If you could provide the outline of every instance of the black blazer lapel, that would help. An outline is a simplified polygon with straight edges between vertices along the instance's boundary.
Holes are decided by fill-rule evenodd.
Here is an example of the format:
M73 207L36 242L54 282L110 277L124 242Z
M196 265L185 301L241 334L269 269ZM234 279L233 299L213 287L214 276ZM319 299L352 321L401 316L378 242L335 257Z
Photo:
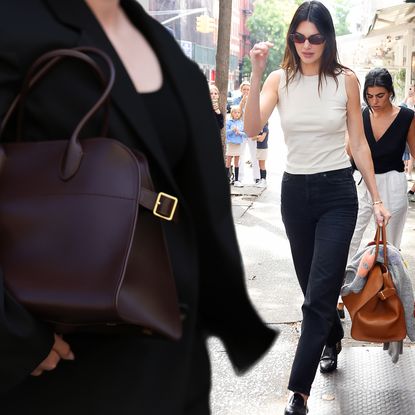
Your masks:
M135 0L121 0L122 6L131 20L147 39L155 51L162 67L164 75L168 77L185 113L186 118L188 119L191 130L191 134L197 136L197 131L191 123L195 109L192 102L191 95L199 91L194 90L194 86L189 78L189 72L181 64L189 64L188 59L181 51L179 47L170 47L169 45L173 38L171 34L143 10L142 6ZM210 96L206 93L206 97Z
M211 163L215 161L221 153L221 142L218 128L213 114L207 80L195 63L189 60L180 49L170 33L145 12L136 0L121 0L121 4L132 21L146 37L156 52L163 69L163 73L170 80L188 123L190 135L194 138L188 141L201 155L200 161ZM194 94L199 96L199 108L194 108ZM218 159L218 169L224 167L223 158Z
M107 53L114 63L116 73L116 77L111 96L112 102L121 112L125 117L137 134L138 138L143 144L158 165L163 171L165 179L169 181L173 189L177 192L177 188L174 182L163 150L161 147L151 120L146 108L116 52L93 14L83 0L74 0L70 1L62 0L46 0L53 11L56 17L64 23L79 30L80 34L78 42L78 46L95 46ZM140 8L144 14L146 13Z

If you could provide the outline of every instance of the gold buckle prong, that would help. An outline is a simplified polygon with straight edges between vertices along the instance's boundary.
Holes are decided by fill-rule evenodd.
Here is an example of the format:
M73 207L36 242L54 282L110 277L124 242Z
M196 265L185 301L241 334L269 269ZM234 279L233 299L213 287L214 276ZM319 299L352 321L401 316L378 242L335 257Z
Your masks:
M159 192L156 199L153 210L153 214L156 216L168 221L172 221L178 202L178 198L163 192ZM164 197L173 201L173 205L170 212L170 215L168 216L158 213L157 209L161 204L161 197Z

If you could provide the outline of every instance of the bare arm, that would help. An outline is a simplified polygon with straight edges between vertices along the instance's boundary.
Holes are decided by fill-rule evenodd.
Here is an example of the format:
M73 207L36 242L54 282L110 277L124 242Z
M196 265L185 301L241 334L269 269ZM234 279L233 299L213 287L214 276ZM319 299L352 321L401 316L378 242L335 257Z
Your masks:
M239 104L239 108L242 114L243 113L244 113L245 108L247 100L247 96L245 94L244 97L243 95Z
M378 191L375 178L372 156L364 134L363 123L360 104L359 86L356 76L352 73L346 74L346 90L348 98L347 105L347 124L349 139L348 144L355 163L362 175L374 203L374 213L378 224L387 224L391 216L388 210L382 204L377 202L381 201Z
M351 159L353 158L351 152L349 140L349 135L347 130L346 129L345 136L345 147L347 154Z
M414 118L409 129L407 137L407 141L410 151L411 155L415 158L415 118Z
M278 102L278 88L280 76L277 70L269 75L264 84L261 93L260 88L261 80L265 67L268 56L269 50L273 45L269 42L260 42L251 49L250 54L252 65L251 85L245 110L244 121L244 128L248 136L255 136L261 130L268 120L273 110Z

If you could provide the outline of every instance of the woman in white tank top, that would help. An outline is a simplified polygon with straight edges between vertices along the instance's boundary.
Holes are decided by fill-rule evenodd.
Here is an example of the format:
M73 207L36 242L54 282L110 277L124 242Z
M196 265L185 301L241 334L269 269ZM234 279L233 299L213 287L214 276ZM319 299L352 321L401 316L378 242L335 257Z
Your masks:
M308 411L306 403L320 361L320 372L327 373L337 369L337 355L340 351L343 331L336 309L337 300L343 279L349 246L356 222L357 210L357 197L348 157L345 150L345 133L347 128L354 160L362 174L371 197L375 216L379 224L386 225L390 217L388 210L384 207L378 193L370 151L364 135L360 105L359 85L355 73L338 63L334 26L329 12L323 4L317 1L309 1L299 6L288 29L285 52L282 68L271 73L266 80L260 94L260 84L272 43L263 41L255 45L250 53L252 65L251 87L245 114L245 130L248 135L254 135L267 121L275 107L278 106L287 149L287 162L281 189L281 213L290 245L298 281L304 294L302 330L292 368L288 389L293 392L285 410L285 415L305 415Z

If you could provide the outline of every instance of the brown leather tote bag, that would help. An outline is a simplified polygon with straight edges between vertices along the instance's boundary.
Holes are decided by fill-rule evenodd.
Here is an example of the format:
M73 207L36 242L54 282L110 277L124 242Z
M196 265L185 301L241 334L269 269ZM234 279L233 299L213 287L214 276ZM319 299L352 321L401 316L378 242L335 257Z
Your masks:
M403 340L406 336L406 327L404 311L402 304L398 296L390 274L388 270L387 248L386 241L386 231L385 226L381 227L378 226L375 237L375 258L377 258L379 249L380 242L383 246L384 264L376 262L367 275L367 281L362 291L358 293L352 293L342 297L344 303L348 310L352 320L351 333L352 338L356 340L382 343L387 342ZM382 231L382 243L380 240L380 234Z
M85 124L108 100L115 76L113 64L105 53L95 48L57 49L43 55L31 66L23 83L21 94L15 99L3 120L0 129L1 136L11 116L18 108L16 141L1 144L0 203L0 265L3 269L6 287L12 295L32 313L42 319L53 324L58 332L80 330L105 332L113 328L141 331L158 334L176 339L181 336L181 323L175 284L160 220L173 220L178 199L166 193L155 193L145 156L128 148L115 139L99 137L79 140L79 133ZM78 124L69 140L30 141L30 137L21 135L23 106L27 92L57 64L62 65L69 58L78 59L90 66L104 86L104 91L96 103ZM97 55L109 66L109 76L105 76L93 56Z

